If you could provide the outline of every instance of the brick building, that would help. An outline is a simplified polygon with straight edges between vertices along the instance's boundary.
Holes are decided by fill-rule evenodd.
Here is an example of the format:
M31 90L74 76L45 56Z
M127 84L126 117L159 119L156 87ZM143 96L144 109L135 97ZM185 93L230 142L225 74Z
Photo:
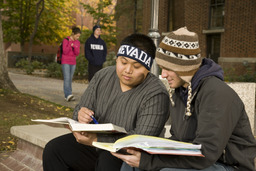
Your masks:
M226 73L240 75L244 74L248 70L255 74L256 56L256 0L159 0L159 16L158 27L161 39L165 33L179 28L185 26L191 31L196 32L199 36L201 51L202 56L210 58L219 63L223 68ZM118 39L120 40L128 34L130 33L137 32L147 34L149 33L151 17L151 0L136 0L128 3L127 7L130 12L125 14L125 12L120 4L126 4L128 0L117 0L117 10L123 10L124 12L117 20L117 29L119 33Z

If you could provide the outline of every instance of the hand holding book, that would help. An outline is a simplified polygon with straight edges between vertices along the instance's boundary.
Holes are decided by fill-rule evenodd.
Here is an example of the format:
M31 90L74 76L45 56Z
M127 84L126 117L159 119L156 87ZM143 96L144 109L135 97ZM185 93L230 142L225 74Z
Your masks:
M177 155L198 156L204 157L201 152L201 145L197 145L189 143L177 141L175 141L168 139L151 136L141 135L130 135L125 137L118 140L114 143L93 142L93 146L112 152L117 152L121 149L126 148L136 148L142 150L151 154L162 154Z
M49 125L51 126L64 127L64 125L69 125L71 131L84 131L98 133L127 133L125 129L121 127L110 123L98 124L89 124L79 123L79 122L69 118L65 117L60 117L62 118L50 119L49 120L43 119L38 119L32 120L32 121Z

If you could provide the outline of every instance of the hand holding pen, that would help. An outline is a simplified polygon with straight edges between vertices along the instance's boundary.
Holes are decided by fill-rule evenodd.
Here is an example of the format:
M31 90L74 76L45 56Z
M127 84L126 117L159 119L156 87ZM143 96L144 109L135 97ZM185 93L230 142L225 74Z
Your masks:
M98 122L93 115L89 116L92 118L94 123L96 124L100 124Z
M85 107L83 107L79 110L78 115L78 121L81 123L87 123L87 124L93 121L96 125L98 123L96 119L95 119L93 115L94 115L94 112L91 110Z

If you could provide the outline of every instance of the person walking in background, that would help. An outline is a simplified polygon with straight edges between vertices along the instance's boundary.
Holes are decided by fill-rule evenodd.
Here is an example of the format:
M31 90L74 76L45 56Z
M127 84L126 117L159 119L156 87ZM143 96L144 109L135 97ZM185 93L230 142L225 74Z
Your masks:
M96 72L103 68L103 63L106 61L107 49L105 42L100 38L101 32L101 28L99 25L95 25L93 28L93 32L90 37L86 40L84 49L85 51L85 56L88 61L88 71L89 75L88 80L90 81Z
M64 92L65 100L68 101L75 100L75 99L72 93L72 80L76 66L76 56L78 56L80 52L80 44L79 40L78 40L81 34L81 30L77 27L74 27L73 26L71 35L64 39L63 42L63 48L61 64L62 64L62 69L64 80Z

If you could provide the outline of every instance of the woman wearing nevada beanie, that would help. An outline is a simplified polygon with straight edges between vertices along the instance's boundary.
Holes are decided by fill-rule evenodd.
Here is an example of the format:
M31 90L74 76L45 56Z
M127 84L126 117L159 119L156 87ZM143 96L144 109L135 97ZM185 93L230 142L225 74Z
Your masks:
M156 61L162 69L162 77L167 79L171 89L176 89L170 95L173 102L171 109L171 135L170 139L202 145L202 152L205 157L165 155L152 155L132 149L126 151L132 155L125 155L114 153L112 154L124 161L121 171L141 170L182 171L190 170L191 171L201 170L206 171L230 171L235 170L250 171L255 170L254 159L256 156L256 142L251 129L248 117L245 110L244 105L239 97L223 80L223 71L220 66L215 63L211 60L200 56L200 52L197 33L189 32L186 27L170 33L162 40L156 53Z

